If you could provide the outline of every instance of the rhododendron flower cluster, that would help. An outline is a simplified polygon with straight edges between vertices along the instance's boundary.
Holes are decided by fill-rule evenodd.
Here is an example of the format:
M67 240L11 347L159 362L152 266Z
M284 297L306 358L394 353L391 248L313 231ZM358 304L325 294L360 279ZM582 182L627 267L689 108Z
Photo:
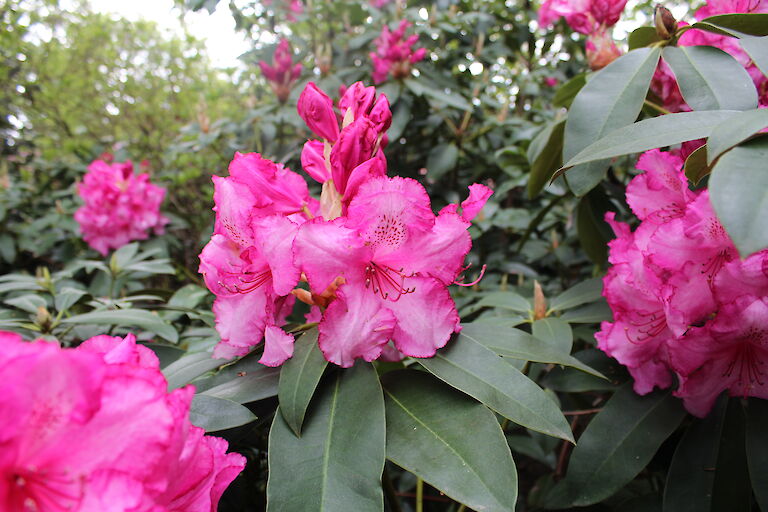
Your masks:
M768 78L760 70L745 51L740 46L738 39L731 37L697 29L691 29L682 34L678 42L678 46L693 46L706 45L716 47L728 53L744 66L751 77L758 91L760 107L768 107ZM690 107L684 101L671 68L662 59L654 76L651 86L652 91L659 96L665 109L671 112L691 111ZM709 0L706 5L700 8L695 12L694 16L697 21L716 15L732 13L768 13L768 0ZM679 25L684 26L685 22Z
M370 361L379 358L430 357L460 329L458 313L446 287L462 279L463 262L472 245L467 228L493 192L485 186L474 184L465 202L448 205L435 216L425 189L416 180L387 176L387 164L383 153L392 116L386 97L358 82L347 88L337 105L311 82L298 99L298 112L319 139L306 142L301 158L304 171L323 185L320 201L310 198L306 184L300 176L255 154L236 155L227 178L214 177L216 222L213 238L202 252L200 269L209 288L217 295L214 310L222 340L215 350L217 357L241 356L264 339L263 364L277 366L293 354L293 336L280 328L297 298L313 307L307 321L319 322L319 346L328 361L349 368L358 357Z
M628 367L635 380L634 389L642 395L656 387L667 388L673 384L673 373L679 382L675 395L683 398L686 408L695 415L705 416L720 393L726 390L733 396L768 397L768 249L741 260L734 245L713 211L707 190L690 191L683 170L683 159L676 155L653 149L640 157L636 167L646 172L635 177L627 187L627 202L642 222L633 233L627 224L615 221L613 213L606 215L617 236L610 244L610 268L604 280L604 294L614 314L614 322L604 322L596 336L599 348Z
M545 0L540 7L538 14L539 24L544 27L550 27L559 17L564 17L569 26L578 32L588 36L586 46L587 57L590 67L594 70L601 69L620 56L621 52L616 45L609 29L617 23L626 5L626 0Z
M389 27L385 25L376 41L376 51L370 53L373 65L372 79L376 84L385 81L390 74L397 79L404 78L410 76L412 65L424 59L428 52L425 48L413 49L418 40L418 35L414 34L404 39L406 31L413 25L408 20L402 20L395 31L390 31Z
M300 77L303 65L299 62L293 63L293 54L291 46L288 40L283 38L276 47L273 57L272 66L265 61L260 61L259 65L265 78L269 81L273 91L280 102L283 103L288 99L293 85Z
M82 182L77 185L78 192L85 204L76 211L74 217L79 224L84 240L94 249L103 255L107 254L110 249L117 249L134 240L142 240L147 238L151 229L157 234L162 234L169 220L160 213L160 207L165 195L165 189L150 183L149 175L145 173L135 175L131 161L109 164L101 160L96 160L90 164Z
M237 453L226 453L227 443L222 439L205 435L203 430L190 424L188 417L194 389L189 386L169 393L156 356L148 348L136 345L134 337L96 336L75 349L62 349L58 345L42 341L24 342L17 334L0 332L0 433L0 511L140 512L215 512L222 493L244 467L245 459Z

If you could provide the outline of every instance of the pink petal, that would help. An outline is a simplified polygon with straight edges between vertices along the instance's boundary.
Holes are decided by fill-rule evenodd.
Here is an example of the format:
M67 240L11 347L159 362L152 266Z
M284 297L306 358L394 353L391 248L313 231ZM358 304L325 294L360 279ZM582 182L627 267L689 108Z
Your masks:
M262 364L272 367L279 366L293 355L294 337L275 325L266 326L265 333L265 345L263 354L259 361Z

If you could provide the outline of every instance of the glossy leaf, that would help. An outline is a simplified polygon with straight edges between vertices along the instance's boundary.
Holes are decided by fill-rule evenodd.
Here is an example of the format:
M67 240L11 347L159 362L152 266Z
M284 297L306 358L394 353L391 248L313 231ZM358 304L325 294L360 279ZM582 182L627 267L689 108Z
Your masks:
M709 46L689 46L685 47L665 47L662 56L674 73L683 98L693 110L749 110L757 107L757 92L754 84L743 66L727 53L717 48Z
M553 98L553 106L569 108L578 93L586 83L586 73L580 73L569 80L560 87L556 92Z
M765 168L768 157L768 137L763 136L733 149L721 157L715 166L709 180L710 198L718 217L743 257L768 247L768 231L765 227L765 220L768 216L768 173Z
M594 278L583 281L566 290L551 300L549 307L551 311L559 311L572 308L580 305L598 300L602 297L603 283L601 278Z
M742 413L740 406L734 402L729 403L728 397L724 394L707 417L703 419L695 419L687 429L676 449L668 472L664 494L664 512L687 512L725 510L749 510L749 480L746 474L746 462L745 458L743 424L739 417ZM719 509L714 505L718 502L722 504Z
M531 327L533 336L538 339L543 340L559 348L565 353L570 353L573 342L573 333L569 324L557 317L547 317L533 322Z
M301 427L307 408L328 363L317 345L318 330L314 328L298 338L294 346L294 355L283 364L280 376L278 396L280 403L280 410L286 422L297 436L301 434Z
M706 144L693 151L686 159L684 166L685 175L695 186L706 176L710 174L712 169L707 163L708 155L708 148Z
M484 296L474 305L476 308L485 307L493 307L507 309L514 311L526 313L532 309L532 304L525 298L514 292L508 291L490 292Z
M419 359L420 363L441 380L473 397L501 415L518 424L539 432L564 439L573 442L573 438L568 423L555 402L551 400L539 386L488 348L468 336L460 336L438 352L433 358Z
M445 494L475 510L514 511L517 498L517 478L515 465L500 426L493 413L481 404L444 384L427 373L409 370L388 373L383 380L386 406L387 458L419 477Z
M615 390L619 383L627 380L627 373L625 368L617 363L614 359L610 358L603 352L597 349L588 349L572 355L577 359L606 376L609 380L599 378L581 371L566 367L556 367L549 371L539 382L543 387L557 391L576 393L587 391Z
M655 28L646 26L647 27L640 27L631 32L628 38L628 44L630 51L639 48L646 47L653 43L661 40Z
M545 363L550 363L573 367L590 374L605 378L598 372L561 350L559 346L536 338L524 331L517 329L500 329L480 323L465 324L456 343L460 343L463 337L469 338L484 345L500 356L527 361Z
M676 113L643 120L616 130L583 150L564 165L564 169L584 163L630 154L638 153L657 148L664 147L692 140L708 137L713 129L719 124L726 121L736 115L737 111L702 111Z
M746 417L746 450L750 479L755 496L762 512L768 512L768 459L765 455L768 451L768 437L766 433L768 429L768 402L762 399L750 398L745 409Z
M755 36L768 36L768 14L758 13L743 13L739 14L725 14L708 17L693 25L694 28L700 28L706 30L713 26L728 29L728 30Z
M239 372L228 381L217 384L202 392L203 394L226 399L242 404L253 402L277 395L280 372L279 368L272 368L265 366L260 366L262 367L252 371L246 371Z
M751 37L747 36L742 38L738 41L743 50L747 53L758 68L764 75L768 76L768 37Z
M571 455L566 476L551 492L546 499L546 505L550 508L560 509L594 504L610 496L630 481L646 466L662 443L677 427L685 416L685 412L679 400L671 395L671 391L657 392L642 397L634 393L631 383L627 383L615 393L602 409L591 421L579 439Z
M581 247L593 263L602 267L608 262L608 242L616 236L610 227L604 220L606 212L614 210L615 207L600 187L595 187L578 202L576 213L576 225L579 243Z
M197 377L226 363L226 360L218 359L213 358L211 353L207 352L198 352L185 355L164 368L163 372L167 380L169 391L183 386L187 384Z
M255 420L256 416L247 408L237 403L224 399L206 395L199 394L194 397L192 403L190 413L190 421L192 424L202 428L207 432L213 432L241 426Z
M120 309L118 310L110 310L94 311L87 313L76 315L63 319L61 323L72 324L89 324L102 325L135 326L154 333L163 338L173 343L178 342L178 333L174 327L165 322L157 315L145 310L135 309Z
M707 141L707 163L711 164L724 153L765 128L768 127L768 109L758 109L739 113L727 121L716 126L712 131Z
M571 106L565 127L563 157L565 161L573 159L576 155L596 141L617 129L633 123L639 115L660 56L660 49L642 48L631 52L617 59L594 75L578 93ZM608 162L595 162L571 170L567 177L569 187L578 195L584 195L601 180L608 166Z
M286 422L282 413L277 411L270 431L268 452L269 476L267 487L267 512L351 511L376 512L383 510L381 479L385 457L385 416L382 392L376 372L369 363L360 362L352 368L339 371L324 382L314 397L305 421L302 436L298 438Z
M565 121L561 121L554 125L547 138L546 142L541 150L531 163L531 170L527 185L528 197L532 198L539 194L543 188L547 185L552 176L562 164L562 155Z

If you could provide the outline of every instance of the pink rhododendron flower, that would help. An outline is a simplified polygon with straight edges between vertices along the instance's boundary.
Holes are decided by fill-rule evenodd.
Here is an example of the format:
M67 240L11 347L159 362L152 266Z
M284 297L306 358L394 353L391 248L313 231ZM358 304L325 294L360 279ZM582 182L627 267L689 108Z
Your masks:
M539 10L539 24L544 27L550 27L559 17L564 17L571 28L583 34L589 35L616 24L620 18L626 4L626 0L545 0Z
M215 512L222 493L244 467L245 459L237 453L226 454L227 444L223 439L205 436L203 430L189 423L189 408L194 390L191 386L167 393L167 383L159 369L159 362L152 351L136 344L132 334L123 339L104 336L92 338L76 349L62 349L58 345L41 341L29 343L12 333L0 333L0 397L0 511L46 511L97 512L108 510L112 512Z
M135 175L131 161L109 164L100 159L90 164L82 182L77 185L78 192L85 204L76 211L74 217L79 224L84 240L94 249L103 255L107 254L110 249L117 249L134 240L142 240L148 238L150 230L161 235L169 220L160 213L160 207L165 195L165 189L150 183L148 173Z
M276 367L293 354L293 337L280 329L294 302L291 292L298 282L300 271L293 263L291 250L292 242L300 224L312 217L317 210L317 202L310 198L306 182L297 174L254 153L244 154L237 153L229 167L230 177L214 177L216 221L212 238L200 255L200 269L207 286L217 297L214 304L217 328L222 339L213 352L216 357L229 358L243 355L265 338L265 348L260 363Z
M326 308L319 326L319 345L328 361L349 368L357 357L370 361L378 358L391 339L399 352L414 357L432 357L437 349L445 345L452 334L460 329L458 315L447 288L461 274L463 261L472 244L467 229L470 222L456 212L457 206L445 209L437 217L432 213L428 195L422 186L412 179L379 177L364 182L350 204L346 216L329 221L318 219L303 224L294 243L296 261L306 275L312 292L319 295L331 287L336 287L335 297ZM474 216L491 193L481 185L475 185L469 199L462 204L467 218Z
M763 345L764 312L768 310L768 250L741 260L730 238L712 209L707 190L691 191L683 172L683 159L675 154L652 150L639 157L637 168L646 171L634 178L627 187L627 203L642 222L634 232L625 224L615 221L613 212L606 216L618 237L609 244L610 269L604 279L604 294L614 314L614 322L604 322L596 336L599 348L626 366L635 380L635 390L642 395L656 388L670 387L674 373L681 384L675 394L683 399L688 410L699 416L705 415L718 395L725 389L738 396L766 396L763 376L766 354Z
M604 28L596 31L588 36L586 43L586 54L589 65L592 70L598 70L608 65L623 54L616 45L610 32Z
M418 35L414 34L405 39L405 33L412 24L406 20L402 20L395 31L390 31L388 26L384 26L380 35L375 42L377 51L369 53L374 67L372 77L376 84L385 81L390 74L397 79L404 78L410 76L412 65L424 59L427 53L427 49L423 48L414 50L413 46L418 42Z
M265 61L260 61L259 65L265 78L269 81L273 91L281 103L285 102L290 94L291 88L301 75L302 65L300 62L293 63L293 54L290 43L287 39L283 38L279 43L274 53L272 65L270 65Z

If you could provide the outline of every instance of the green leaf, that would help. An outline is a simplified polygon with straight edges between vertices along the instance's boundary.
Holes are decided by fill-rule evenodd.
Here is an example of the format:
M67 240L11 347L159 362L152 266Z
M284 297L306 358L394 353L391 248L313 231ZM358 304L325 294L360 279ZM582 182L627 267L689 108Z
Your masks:
M692 140L708 137L713 129L719 124L726 121L740 112L734 111L701 111L674 113L643 120L616 130L583 150L563 165L565 169L584 163L631 154L643 152L652 149L669 146Z
M657 42L661 40L655 28L645 26L647 27L640 27L631 32L628 38L629 51L639 48L646 47L653 43Z
M768 157L768 137L762 136L733 149L720 158L714 168L709 181L710 198L718 217L743 257L768 247L768 231L765 227L765 220L768 215L768 173L765 168Z
M573 438L567 421L554 401L550 399L542 389L522 373L485 346L468 336L460 336L446 347L438 351L434 357L418 360L425 368L442 380L478 400L493 410L512 421L530 429L573 442Z
M402 370L386 374L383 380L386 408L387 458L425 481L447 495L475 510L514 511L517 498L517 480L516 469L507 443L494 414L482 405L424 372Z
M710 174L712 169L707 163L708 155L708 148L706 144L693 151L687 158L684 165L685 176L695 185L696 185L706 176Z
M62 320L62 323L75 324L113 325L120 326L135 326L154 333L163 338L173 343L178 342L178 333L175 328L165 322L157 315L145 310L135 309L121 309L117 310L109 310L95 311L69 317Z
M307 408L328 363L317 345L318 333L317 328L314 328L298 338L294 344L294 356L282 365L278 391L281 412L286 422L297 436L301 436L301 427Z
M214 359L210 353L206 352L198 352L185 355L164 368L163 372L168 382L168 387L169 391L179 388L187 384L197 377L226 363L226 361L219 359Z
M674 73L683 98L693 110L748 110L757 108L757 91L751 78L742 65L726 52L712 46L688 46L684 47L665 47L662 56Z
M706 30L713 26L725 28L732 31L755 36L768 36L768 14L752 13L743 13L739 14L728 14L718 15L706 18L697 23L693 24L693 28L698 28Z
M559 348L565 353L570 353L573 342L573 333L570 325L559 318L555 317L548 317L534 321L531 327L533 336L538 339L545 341Z
M633 123L639 115L660 56L660 49L644 48L632 51L617 59L594 75L578 93L571 106L565 127L563 157L565 161L570 160L580 152L598 140L617 129ZM587 166L582 166L572 170L567 177L568 184L575 194L580 196L585 194L600 182L608 166L608 162L594 162Z
M597 349L589 349L574 354L575 358L592 368L599 371L611 380L602 379L572 368L562 367L555 367L544 376L539 382L543 387L557 391L576 393L591 391L613 390L617 388L617 383L626 380L626 370L613 359L608 358L605 353Z
M248 409L241 405L231 401L216 397L199 394L194 396L190 411L190 422L194 425L204 429L207 432L213 432L241 426L257 419L255 415Z
M278 391L278 385L280 373L280 369L263 366L247 372L239 372L230 380L211 387L202 392L202 394L230 400L242 404L256 401L271 397L276 395Z
M569 80L560 87L556 92L553 99L553 106L569 108L579 91L583 88L586 83L586 73L580 73Z
M605 300L593 303L567 311L560 316L561 319L569 323L599 323L603 321L611 321L613 316L612 311Z
M482 344L500 356L527 361L557 364L572 367L598 377L605 378L601 374L561 350L559 346L533 337L528 333L518 329L507 329L501 330L497 328L479 323L464 324L459 337L455 343L460 343L463 338L469 338Z
M111 259L114 263L116 269L121 270L137 255L139 248L137 241L123 246L118 249L112 254Z
M746 415L746 449L750 479L755 496L762 512L768 512L768 459L765 455L768 451L768 437L766 433L768 429L768 402L763 399L750 398L745 409Z
M560 311L578 306L587 303L593 302L601 299L602 295L603 285L602 278L592 278L579 283L565 291L551 300L548 308L552 311Z
M23 311L34 314L38 312L38 308L43 307L43 308L47 307L47 303L45 299L39 295L33 294L27 294L4 300L4 303L17 308Z
M566 477L560 481L546 498L545 505L549 508L560 509L593 504L609 497L629 482L646 466L662 443L677 427L685 416L685 412L679 400L671 395L671 391L653 393L642 397L634 393L631 383L627 383L615 393L598 414L593 418L580 438L571 456Z
M57 311L65 311L78 302L87 292L83 290L71 287L64 287L58 290L54 298L54 304Z
M578 202L576 214L576 224L579 243L581 247L593 263L602 267L608 262L608 242L616 236L605 220L605 213L616 209L601 187L594 188Z
M707 141L707 163L711 165L714 161L724 153L741 143L768 126L768 109L757 109L752 111L741 112L724 122L717 125L712 131Z
M744 435L743 412L737 402L728 400L727 394L723 394L709 415L703 419L695 419L687 429L676 449L668 472L664 493L664 512L687 512L729 510L750 510L749 504L751 493L747 472Z
M758 68L764 75L768 76L768 37L751 37L747 36L742 38L738 41L743 50L747 53Z
M500 291L498 292L492 292L487 294L473 306L477 308L484 307L491 307L507 309L514 311L526 313L532 310L532 306L528 300L515 292L507 291Z
M455 168L458 160L459 150L455 144L450 143L448 144L441 144L434 147L429 153L426 165L429 175L433 179L438 179L447 172Z
M562 164L562 158L563 140L565 125L565 121L560 121L553 126L542 149L537 155L531 164L531 170L527 185L528 197L532 198L538 195L547 184L553 175Z
M453 107L462 110L469 111L473 110L472 105L463 97L459 94L452 91L446 92L435 87L431 87L423 84L418 79L408 78L404 81L407 88L411 90L416 96L426 96L434 100L439 104Z
M340 372L325 381L313 400L304 425L302 436L298 438L285 421L284 416L280 411L276 412L269 436L269 476L267 488L267 512L354 511L371 512L384 510L381 480L385 457L385 417L382 391L375 371L369 363L359 362L355 367Z

